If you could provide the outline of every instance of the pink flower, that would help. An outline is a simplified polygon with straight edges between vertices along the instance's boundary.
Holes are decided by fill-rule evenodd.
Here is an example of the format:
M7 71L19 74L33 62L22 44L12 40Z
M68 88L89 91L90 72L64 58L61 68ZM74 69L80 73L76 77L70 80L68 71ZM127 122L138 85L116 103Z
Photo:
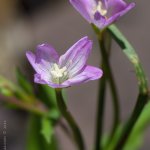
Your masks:
M126 4L123 0L70 0L70 2L77 11L90 23L95 24L98 28L102 29L109 25L120 18L122 16L125 14L135 6L135 3Z
M78 84L87 82L91 80L95 80L100 78L103 74L101 69L91 66L87 65L86 62L89 56L90 52L92 48L92 41L87 38L89 37L85 37L81 39L76 43L63 55L59 57L59 56L53 47L47 44L42 44L37 46L36 53L34 54L30 51L26 52L26 55L30 63L35 70L36 72L34 79L35 82L41 84L46 84L54 88L62 88L67 87Z

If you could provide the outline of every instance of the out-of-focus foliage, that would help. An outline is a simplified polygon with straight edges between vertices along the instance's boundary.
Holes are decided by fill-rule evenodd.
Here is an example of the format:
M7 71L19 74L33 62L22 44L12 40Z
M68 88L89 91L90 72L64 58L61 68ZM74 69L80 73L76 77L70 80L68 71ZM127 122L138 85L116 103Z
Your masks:
M136 150L140 148L142 146L143 142L143 141L145 130L149 126L150 122L150 101L145 107L137 122L126 143L124 148L122 149L125 150ZM122 127L124 126L119 126L118 129L115 134L113 138L112 137L111 142L108 147L107 142L107 141L109 137L108 136L104 136L103 141L103 146L107 149L105 150L110 150L114 149L115 146L119 139L123 128Z
M34 95L34 90L32 84L29 82L28 82L26 78L20 70L18 67L16 70L16 74L17 80L19 85L22 89L23 90L28 94L30 95Z
M41 128L42 128L41 123L41 118L38 117L34 115L31 115L29 120L28 133L27 139L26 150L57 150L58 148L57 149L57 144L56 139L54 135L51 136L51 142L46 142L46 141L42 134L41 133ZM46 129L42 129L44 130L46 131L47 129L48 127L49 132L53 133L53 129L51 125L49 127L49 123L47 122L46 121L46 126L43 127L46 128ZM46 134L48 134L47 132Z
M52 142L52 138L54 130L54 126L52 125L52 121L49 119L45 117L43 117L41 121L41 133L44 137L46 141L48 144Z
M10 107L9 100L3 102L6 102L7 106L9 106L8 108L18 108L22 109L30 113L29 114L29 122L27 140L27 150L47 150L51 149L53 150L57 150L56 141L54 133L54 128L57 122L60 117L60 113L57 108L55 90L47 86L43 85L37 85L36 90L35 89L31 83L22 72L18 69L16 71L17 83L17 85L8 80L3 77L0 77L0 93L6 97L13 98L15 98L15 102L14 106L13 104L14 101L11 101L11 105L13 105L13 107L12 106ZM46 114L42 116L43 115L36 115L36 111L32 111L32 107L33 109L37 107L36 104L40 102L46 109ZM20 107L20 104L24 106L24 105L27 106L27 107ZM28 111L28 106L29 108L29 111Z
M125 146L124 150L136 150L140 147L143 142L144 133L148 126L149 126L150 122L150 101L145 107L136 124L132 131L130 136L129 137Z

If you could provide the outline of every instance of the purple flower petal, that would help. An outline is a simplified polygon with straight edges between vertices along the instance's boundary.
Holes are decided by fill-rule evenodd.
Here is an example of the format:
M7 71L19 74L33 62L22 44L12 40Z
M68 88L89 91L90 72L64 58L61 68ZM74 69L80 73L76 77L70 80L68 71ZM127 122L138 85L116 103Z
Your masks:
M123 0L108 0L106 4L106 8L108 11L107 17L108 16L109 17L125 9L127 5Z
M103 2L103 6L106 10L107 6L108 0L101 0L102 4ZM98 2L99 0L96 1Z
M70 0L71 3L76 10L90 23L91 23L95 24L98 28L102 29L109 25L118 19L126 13L136 5L133 3L128 4L126 3L122 0L100 0L102 1L96 0ZM101 13L104 12L103 14Z
M72 77L73 77L84 69L85 65L92 47L92 41L87 38L89 37L85 37L81 39L70 48L65 54L61 56L59 60L59 65L60 63L61 68L65 66L65 68L66 66L69 73L69 76Z
M119 12L118 14L116 14L108 19L107 20L103 26L104 27L105 27L111 24L115 21L119 19L120 15Z
M36 73L34 76L34 82L36 83L43 84L47 84L47 82L43 79L42 78L40 74Z
M34 54L32 52L28 51L27 53L26 51L26 55L30 63L37 73L35 76L35 80L40 77L40 78L42 81L42 82L46 81L44 82L51 81L50 69L51 67L44 63L40 62L41 63L36 63L36 58Z
M111 17L106 21L105 26L108 26L109 25L120 18L122 16L125 14L135 6L135 5L136 4L132 3L128 5L127 5L126 9L125 9L122 11L118 13L117 13Z
M44 80L43 77L42 78L40 74L35 74L34 77L34 82L40 84L46 84L51 87L54 88L61 88L68 87L68 86L60 84L57 84L50 81Z
M122 0L109 0L107 4L108 13L107 16L110 17L118 13L121 13L122 11L126 12L124 14L126 13L136 5L133 3L127 4Z
M31 52L30 51L26 52L26 55L30 63L38 74L39 74L41 79L44 81L51 81L51 77L50 70L52 66L53 63L57 63L59 58L58 54L57 53L54 48L47 44L40 44L42 45L38 45L36 50L36 54L34 54ZM36 77L37 79L37 74Z
M131 3L127 5L125 9L119 12L120 16L120 17L124 15L125 14L134 7L135 7L135 3Z
M96 13L95 11L94 18L96 21L101 19L102 17L102 15L97 11Z
M32 66L35 70L35 71L40 74L44 71L42 70L46 67L44 65L40 63L36 63L36 58L35 53L34 55L31 51L27 51L26 54L27 58Z
M39 63L40 63L40 61L44 60L45 61L51 63L49 62L53 63L57 63L59 58L59 56L55 49L50 45L46 44L40 44L42 45L38 45L36 51L36 62Z
M36 53L36 55L29 51L25 53L29 61L33 67L35 69L36 73L34 76L34 82L41 84L46 84L54 88L62 88L71 86L78 83L86 82L90 80L95 80L101 77L102 75L102 70L99 69L91 66L86 66L86 62L92 47L92 42L87 38L89 37L84 37L71 47L65 54L61 56L59 60L58 61L58 56L54 49L52 49L48 46L42 45L38 46Z
M68 80L61 84L65 86L70 86L75 85L81 83L85 83L91 80L95 80L101 78L103 74L102 70L98 68L91 66L86 66L83 72L76 76Z
M90 23L92 22L91 19L89 11L91 9L92 5L95 5L95 2L91 0L70 0L70 2L77 11Z
M107 21L105 17L103 16L102 15L100 19L99 17L99 20L94 19L93 21L93 25L94 24L99 28L101 29L104 28Z

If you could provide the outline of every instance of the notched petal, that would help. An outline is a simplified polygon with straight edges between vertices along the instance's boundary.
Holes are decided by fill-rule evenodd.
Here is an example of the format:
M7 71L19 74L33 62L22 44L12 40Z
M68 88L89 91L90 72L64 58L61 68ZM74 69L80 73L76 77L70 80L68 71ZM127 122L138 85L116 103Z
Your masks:
M83 72L76 76L68 80L61 84L68 84L68 87L70 84L70 86L82 83L85 83L91 80L96 80L102 77L103 73L104 72L100 69L92 66L86 66Z
M41 84L46 84L54 88L63 88L71 86L76 84L83 83L84 83L90 80L95 80L101 77L103 72L99 69L91 66L86 66L86 62L87 60L92 47L92 41L87 38L89 37L84 37L74 44L65 54L60 57L58 64L54 63L51 65L51 64L54 56L54 60L58 60L58 56L55 50L44 44L45 45L39 45L37 49L36 55L29 51L26 52L26 55L30 63L34 69L35 69L36 73L34 76L34 82ZM59 82L54 82L53 77L57 77ZM52 58L47 57L49 54Z
M51 76L50 71L51 67L50 64L45 61L36 62L36 58L35 53L34 55L31 51L27 51L26 54L27 57L30 63L36 72L38 75L39 73L38 78L40 74L41 78L42 77L41 79L43 80L43 79L48 81L51 80Z
M89 7L91 4L92 3L88 0L70 0L70 2L77 11L90 23L91 23L90 10L89 12L90 7Z
M40 70L38 66L35 61L36 57L35 54L30 51L27 51L26 54L26 56L28 60L32 66L35 70L36 72L40 72Z
M89 37L85 37L83 38L74 44L65 54L60 57L59 62L60 66L63 67L67 67L67 71L69 72L69 76L72 77L76 75L80 72L81 72L84 67L86 64L86 62L89 56L90 52L92 48L92 41L87 38Z
M36 62L39 63L40 63L41 59L42 60L46 61L50 63L54 63L58 62L59 56L55 49L50 45L48 44L40 44L42 45L38 45L36 49Z
M118 19L134 7L136 5L133 3L128 4L123 0L100 0L102 1L96 0L70 0L71 3L76 10L90 23L95 24L98 28L102 29L109 25ZM102 14L101 10L102 11L104 12ZM105 10L102 10L103 8ZM98 10L98 12L95 11Z

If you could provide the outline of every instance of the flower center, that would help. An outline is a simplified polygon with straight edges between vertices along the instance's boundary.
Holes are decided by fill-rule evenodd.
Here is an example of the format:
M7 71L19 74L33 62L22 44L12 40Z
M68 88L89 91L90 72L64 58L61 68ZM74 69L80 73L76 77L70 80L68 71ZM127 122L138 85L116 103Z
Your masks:
M56 63L54 64L53 65L53 66L50 72L52 76L52 81L55 83L59 84L63 82L68 79L68 74L66 66L62 68L60 68Z
M95 19L98 20L102 17L100 16L102 16L106 17L107 11L103 6L102 2L100 1L98 1L98 3L96 7L95 7L93 11Z

